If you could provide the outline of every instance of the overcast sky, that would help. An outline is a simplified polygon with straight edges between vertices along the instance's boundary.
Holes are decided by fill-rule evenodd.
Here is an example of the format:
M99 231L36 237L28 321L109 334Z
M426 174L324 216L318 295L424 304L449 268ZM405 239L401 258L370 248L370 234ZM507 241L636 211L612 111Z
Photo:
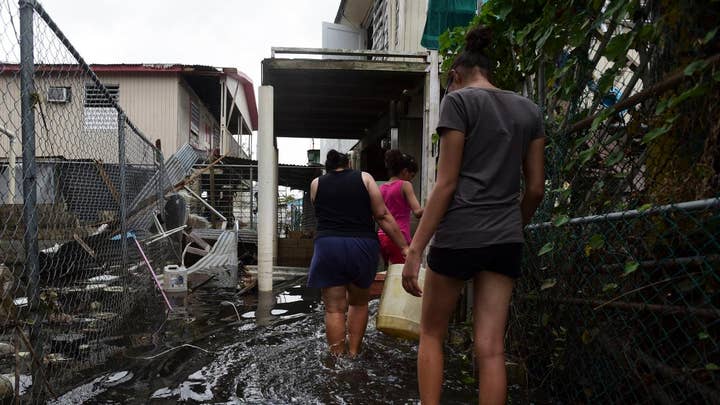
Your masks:
M322 21L334 21L340 0L103 0L39 0L43 6L88 63L174 63L210 65L220 67L236 67L251 77L257 89L261 79L261 60L270 56L271 46L321 47ZM310 148L310 140L279 139L280 163L303 164L307 162L306 150Z

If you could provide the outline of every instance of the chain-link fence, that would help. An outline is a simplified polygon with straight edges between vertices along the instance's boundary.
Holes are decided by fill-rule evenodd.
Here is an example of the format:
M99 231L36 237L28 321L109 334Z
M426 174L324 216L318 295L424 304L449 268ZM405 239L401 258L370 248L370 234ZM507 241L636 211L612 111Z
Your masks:
M510 330L510 352L526 364L530 397L540 402L546 399L574 403L720 403L720 124L720 86L718 46L712 30L695 32L687 24L702 26L694 11L669 7L663 2L639 2L638 14L603 23L585 56L589 81L574 99L544 106L553 123L548 129L546 198L533 223L526 230L526 263L513 304ZM643 31L643 26L668 27L653 22L664 21L674 17L682 32L663 32L658 43L635 49L626 37ZM685 41L709 41L703 52L692 53L675 42L684 37ZM607 47L620 44L624 64L607 62Z
M155 233L153 214L162 210L163 191L168 185L164 175L162 155L127 118L118 104L118 88L101 82L38 3L22 0L19 4L7 1L0 3L0 200L0 326L0 376L3 393L33 403L52 397L81 370L97 366L119 351L124 342L112 337L144 294L152 293L153 281L140 250L157 266L161 266L165 249L161 241L150 246L142 241Z

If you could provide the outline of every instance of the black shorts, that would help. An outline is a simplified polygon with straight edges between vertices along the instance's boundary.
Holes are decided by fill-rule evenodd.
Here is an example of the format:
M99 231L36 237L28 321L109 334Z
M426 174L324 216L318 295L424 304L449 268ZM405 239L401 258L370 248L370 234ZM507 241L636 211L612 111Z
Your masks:
M469 248L459 249L430 247L427 262L430 269L434 272L457 279L469 280L479 271L489 271L505 275L514 279L518 278L521 274L521 264L523 249L523 243L507 243L478 248Z

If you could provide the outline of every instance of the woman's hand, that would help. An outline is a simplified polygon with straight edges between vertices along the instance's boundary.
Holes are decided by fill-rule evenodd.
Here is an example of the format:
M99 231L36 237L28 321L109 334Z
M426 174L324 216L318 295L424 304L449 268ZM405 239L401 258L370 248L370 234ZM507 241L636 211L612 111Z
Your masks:
M410 294L417 297L422 297L422 290L419 285L418 280L419 271L421 263L421 257L419 253L413 251L409 251L406 257L406 261L403 268L402 277L402 284L404 289Z

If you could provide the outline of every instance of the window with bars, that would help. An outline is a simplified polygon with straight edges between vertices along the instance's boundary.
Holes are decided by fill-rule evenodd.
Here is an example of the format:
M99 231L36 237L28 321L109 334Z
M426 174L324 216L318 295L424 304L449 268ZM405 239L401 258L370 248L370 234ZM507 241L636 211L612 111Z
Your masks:
M394 31L394 44L396 49L398 48L400 32L399 30L400 24L400 0L395 0L395 8Z
M191 134L196 134L196 139L199 134L200 130L201 118L200 110L198 106L195 102L191 101L190 106L190 130Z
M377 50L387 50L389 45L388 40L388 25L387 4L386 0L375 0L372 13L372 49Z
M119 85L115 84L105 84L104 86L110 97L109 99L102 87L98 87L95 83L85 83L84 112L84 128L88 130L117 130L118 126L118 111L115 107L115 103L119 102Z

